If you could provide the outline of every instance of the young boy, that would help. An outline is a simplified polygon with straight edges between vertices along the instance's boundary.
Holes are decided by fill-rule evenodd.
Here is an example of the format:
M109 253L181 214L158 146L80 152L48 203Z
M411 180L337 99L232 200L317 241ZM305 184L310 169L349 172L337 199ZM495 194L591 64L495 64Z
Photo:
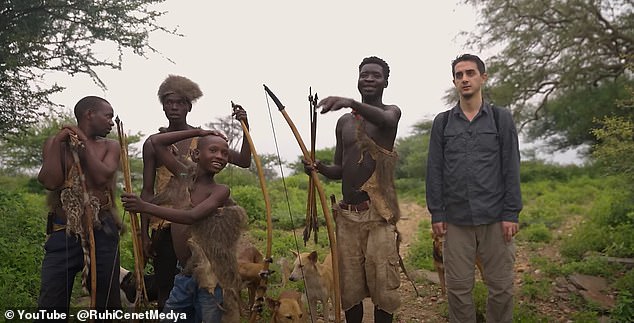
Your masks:
M173 288L163 310L164 314L171 311L187 314L187 319L202 322L239 321L238 297L240 280L237 270L236 250L237 242L246 223L246 215L243 209L232 202L229 187L215 182L214 175L221 171L228 162L229 150L226 138L215 131L198 129L153 134L148 139L154 147L157 158L174 174L180 174L171 179L167 189L155 197L153 204L144 201L135 195L124 193L121 198L125 209L130 212L145 213L173 222L171 229L173 245L181 272L175 278ZM192 152L192 161L196 164L188 163L174 155L169 149L170 145L191 137L199 137L197 147Z

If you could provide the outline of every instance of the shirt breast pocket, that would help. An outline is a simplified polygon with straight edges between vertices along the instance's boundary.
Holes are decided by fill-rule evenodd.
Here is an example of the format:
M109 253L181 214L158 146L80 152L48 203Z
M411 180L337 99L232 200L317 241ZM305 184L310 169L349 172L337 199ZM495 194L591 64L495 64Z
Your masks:
M464 152L464 140L461 140L461 136L454 134L444 134L443 139L444 141L445 151L450 152Z
M482 132L478 132L477 137L476 146L478 151L482 152L486 152L493 153L499 151L499 135L494 132L484 131Z

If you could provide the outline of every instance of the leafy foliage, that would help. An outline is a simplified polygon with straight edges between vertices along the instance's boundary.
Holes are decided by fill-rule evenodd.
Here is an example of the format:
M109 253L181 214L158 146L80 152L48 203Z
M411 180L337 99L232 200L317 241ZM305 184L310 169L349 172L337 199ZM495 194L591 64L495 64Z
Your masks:
M47 116L43 117L39 122L24 131L17 134L8 134L4 138L0 138L0 147L5 153L0 156L0 166L5 172L15 174L30 174L35 173L42 163L42 148L46 140L50 137L58 133L64 125L76 124L75 117L68 111L63 110L58 112L52 112ZM141 179L142 175L142 162L140 150L133 145L139 141L143 134L139 133L127 135L128 150L130 167L133 179ZM113 140L118 140L115 130L107 136Z
M43 258L43 251L42 246L45 240L46 214L43 196L13 191L1 190L0 195L0 234L0 255L3 264L0 269L0 304L27 307L35 307L39 289L41 262Z
M539 120L534 121L527 134L528 140L543 139L552 151L587 144L595 144L599 138L591 130L598 127L603 119L622 119L633 112L618 107L618 102L627 98L629 94L627 88L633 85L633 82L619 78L612 82L604 83L597 86L592 86L571 91L548 102L544 107L544 112Z
M57 106L49 100L49 95L64 89L58 85L46 86L42 81L45 72L58 71L72 75L79 74L88 74L102 89L107 87L97 75L96 68L102 67L120 69L124 49L131 49L134 54L144 56L147 51L156 52L149 44L149 34L157 30L173 34L176 33L157 24L157 19L165 13L151 9L154 4L161 3L165 0L95 1L11 1L3 0L0 9L0 137L10 134L16 134L37 122L38 118L46 113L40 108L53 108ZM94 50L97 45L101 50ZM113 51L119 55L111 55Z
M630 183L634 183L634 168L631 161L634 159L634 86L627 87L628 96L622 100L618 102L618 106L622 112L619 116L607 116L599 121L601 127L592 130L592 134L597 138L598 142L593 153L593 156L597 162L597 164L610 174L618 174L625 177ZM629 188L634 189L634 187Z
M571 1L551 0L494 0L490 1L464 0L479 9L482 18L477 29L468 35L467 46L478 48L482 51L488 48L503 49L488 60L489 86L489 95L496 104L513 108L515 118L522 121L522 127L534 121L546 118L542 124L537 123L533 136L548 136L554 131L547 127L554 120L559 121L554 130L557 134L571 137L558 142L558 148L568 145L577 145L580 139L587 140L588 127L596 115L609 115L613 110L616 97L607 97L600 102L585 102L576 97L585 91L602 90L618 85L623 79L631 81L631 74L626 73L628 62L633 58L627 55L634 52L634 8L629 0L575 0ZM574 117L580 113L584 120Z

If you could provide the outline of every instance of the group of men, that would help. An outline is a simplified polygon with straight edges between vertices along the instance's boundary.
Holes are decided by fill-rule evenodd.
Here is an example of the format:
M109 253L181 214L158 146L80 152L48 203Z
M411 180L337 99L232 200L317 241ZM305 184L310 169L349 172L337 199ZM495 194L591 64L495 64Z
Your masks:
M147 139L143 146L143 188L140 195L123 194L121 199L126 210L142 214L142 239L145 255L152 259L158 290L159 310L187 313L189 319L198 322L235 321L236 274L224 267L233 267L235 255L224 251L233 248L244 226L244 211L231 200L229 187L215 182L213 177L229 163L242 167L250 167L252 153L245 139L239 152L229 149L226 136L216 131L199 129L187 123L187 114L202 93L197 84L184 77L171 75L159 86L158 97L169 123ZM487 322L511 322L513 306L514 235L518 232L518 215L522 207L519 185L519 150L516 129L510 113L485 101L481 92L487 78L484 62L475 55L464 54L452 61L452 79L460 100L452 109L435 117L431 132L426 183L427 203L434 233L445 237L444 256L450 322L476 322L472 295L475 257L481 258L489 291ZM358 88L362 101L344 97L330 96L317 103L322 113L351 109L339 118L335 129L336 143L333 164L304 160L306 172L315 170L329 179L341 180L342 200L335 206L341 297L341 304L347 322L363 322L363 298L370 297L374 305L374 322L391 322L401 303L398 290L400 285L397 223L400 215L393 176L398 157L394 147L401 110L396 105L383 103L383 93L388 84L390 69L385 60L372 56L364 59L359 66ZM94 240L97 274L96 305L98 309L120 309L118 240L121 225L114 208L114 184L120 156L119 144L105 137L113 127L113 109L105 99L90 96L82 99L75 106L76 126L67 126L45 143L43 150L43 164L38 179L50 192L49 236L45 244L39 308L68 311L74 278L80 270L87 288L90 240ZM90 239L83 218L86 212L93 215L94 239ZM248 124L245 110L237 108L234 117ZM85 203L84 192L88 192L90 203Z

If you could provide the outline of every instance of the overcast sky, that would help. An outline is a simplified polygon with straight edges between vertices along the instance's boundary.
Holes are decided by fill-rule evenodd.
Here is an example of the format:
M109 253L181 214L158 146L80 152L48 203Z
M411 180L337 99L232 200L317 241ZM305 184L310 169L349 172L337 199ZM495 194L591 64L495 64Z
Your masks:
M428 2L420 1L291 1L222 1L168 0L158 8L169 12L160 22L167 28L176 27L185 37L154 33L150 42L162 55L149 53L147 59L125 52L122 71L101 69L97 72L109 88L105 91L100 89L86 76L49 75L48 80L68 88L53 99L71 109L78 100L87 95L99 95L110 101L128 131L150 135L167 123L156 94L158 87L168 74L183 75L198 83L204 94L194 105L188 119L191 125L200 126L230 114L230 100L242 105L247 111L256 148L259 153L276 153L267 101L262 85L266 84L280 98L307 143L309 137L308 94L309 86L322 98L331 95L344 96L360 99L356 86L359 62L366 56L379 56L388 62L391 70L388 87L384 93L384 103L398 105L402 111L398 137L408 136L412 125L447 109L442 100L445 91L452 86L450 62L459 54L467 52L477 53L472 49L463 47L465 41L458 33L474 29L477 12L470 6L462 5L453 0ZM301 153L287 125L270 100L275 135L282 158L293 162ZM334 128L337 120L346 110L318 116L317 149L335 145ZM115 51L103 50L103 55L117 55Z

